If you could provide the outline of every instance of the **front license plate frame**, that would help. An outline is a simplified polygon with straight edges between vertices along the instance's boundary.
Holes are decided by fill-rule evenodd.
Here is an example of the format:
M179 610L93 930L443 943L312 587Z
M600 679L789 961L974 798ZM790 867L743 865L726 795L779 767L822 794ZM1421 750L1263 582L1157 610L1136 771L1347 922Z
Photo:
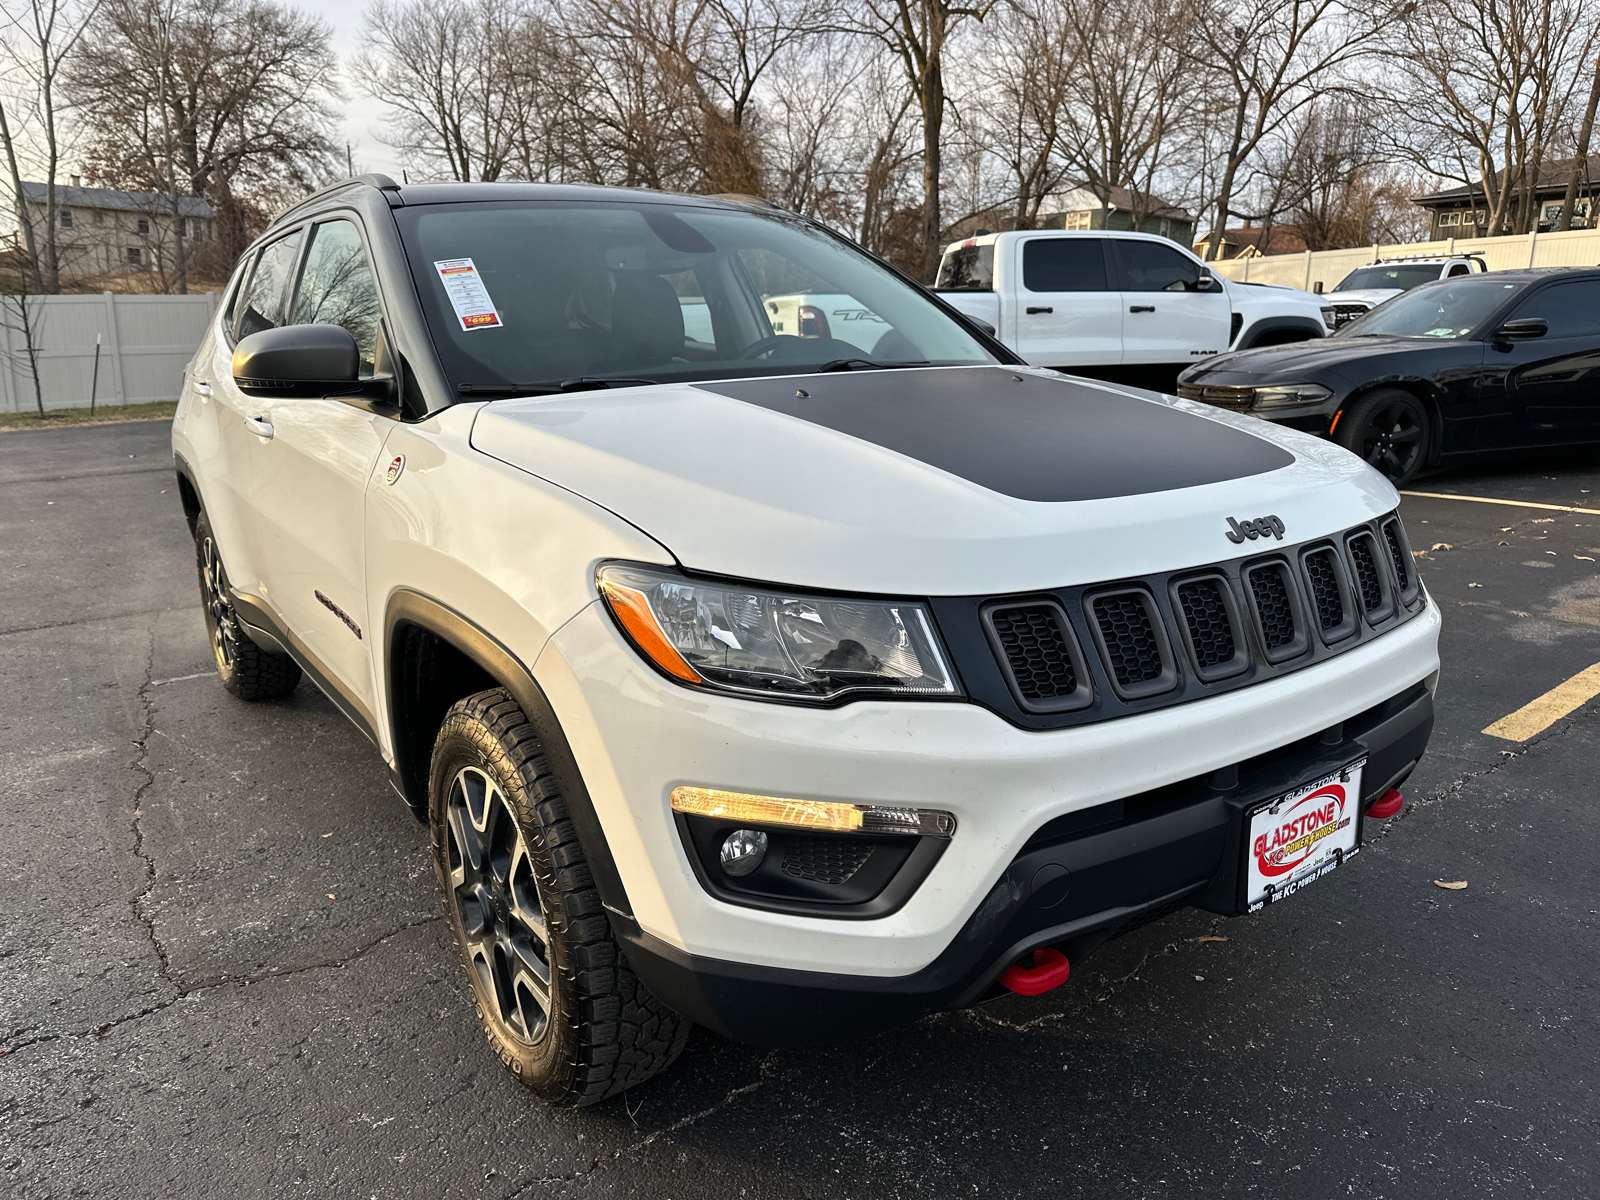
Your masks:
M1364 756L1252 808L1245 814L1242 876L1246 911L1252 913L1295 893L1343 864L1359 852L1361 776L1368 759Z

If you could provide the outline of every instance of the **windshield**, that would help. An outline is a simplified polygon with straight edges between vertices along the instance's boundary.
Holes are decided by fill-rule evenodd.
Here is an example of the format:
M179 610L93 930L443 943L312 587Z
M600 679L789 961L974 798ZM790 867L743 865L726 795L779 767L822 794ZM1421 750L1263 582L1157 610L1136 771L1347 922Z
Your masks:
M1436 282L1396 296L1340 329L1333 337L1384 336L1445 339L1465 337L1508 299L1523 284L1497 281L1492 276Z
M1440 278L1442 263L1429 264L1376 264L1357 269L1345 277L1334 290L1339 291L1371 289L1409 289Z
M423 307L446 373L464 391L502 392L580 386L594 381L677 382L907 364L985 364L997 361L972 333L889 270L808 222L790 216L658 203L523 201L406 207L395 211Z

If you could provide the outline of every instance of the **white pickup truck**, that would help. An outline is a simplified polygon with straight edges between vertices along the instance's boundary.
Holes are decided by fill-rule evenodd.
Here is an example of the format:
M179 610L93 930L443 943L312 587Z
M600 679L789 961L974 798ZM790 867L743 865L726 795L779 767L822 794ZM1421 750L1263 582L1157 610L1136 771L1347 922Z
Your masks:
M1034 365L1170 391L1178 372L1197 361L1228 351L1323 337L1333 326L1333 309L1319 296L1295 289L1241 283L1220 278L1188 250L1161 236L1117 231L1019 231L983 235L950 244L943 255L935 289L947 303L992 328L998 339Z

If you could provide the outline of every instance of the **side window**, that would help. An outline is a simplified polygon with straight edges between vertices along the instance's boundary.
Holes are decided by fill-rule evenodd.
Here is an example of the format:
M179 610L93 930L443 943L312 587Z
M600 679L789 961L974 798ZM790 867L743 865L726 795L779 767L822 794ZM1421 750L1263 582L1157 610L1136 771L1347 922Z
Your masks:
M1508 319L1541 318L1548 322L1547 338L1584 337L1600 337L1600 280L1589 279L1557 283L1543 288L1522 301Z
M1134 292L1176 291L1191 288L1199 282L1199 267L1195 262L1175 249L1154 242L1128 240L1115 243L1121 262L1125 289Z
M946 254L940 265L936 287L949 290L989 291L993 289L993 272L994 250L993 243L980 246L963 246Z
M288 324L333 324L345 328L355 341L360 353L361 376L368 379L373 374L381 314L375 284L359 232L351 221L341 219L324 222L314 227L313 236L289 312Z
M1023 283L1026 290L1036 292L1095 292L1109 290L1102 238L1061 238L1030 239L1023 244Z
M1451 266L1448 273L1447 278L1451 278L1466 275L1470 273L1470 269L1465 263L1459 263Z
M239 320L245 306L245 299L248 293L248 285L254 264L259 258L259 251L244 258L237 269L235 283L232 291L225 328L231 336L236 336L235 332L239 327Z
M240 303L235 317L234 334L236 340L282 324L286 285L297 256L302 234L297 231L265 247L261 253L249 281L241 293Z

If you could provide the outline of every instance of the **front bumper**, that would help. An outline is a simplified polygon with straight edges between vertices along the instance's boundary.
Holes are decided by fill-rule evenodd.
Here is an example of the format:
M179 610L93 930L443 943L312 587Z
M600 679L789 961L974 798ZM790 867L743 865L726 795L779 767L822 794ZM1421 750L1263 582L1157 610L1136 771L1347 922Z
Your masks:
M1432 693L1418 684L1340 725L1230 769L1066 815L1037 830L987 893L947 948L932 963L908 975L889 978L788 969L711 958L674 947L625 920L613 920L632 966L656 995L675 1010L720 1033L764 1045L800 1045L872 1033L999 994L997 979L1006 966L1037 946L1057 946L1075 963L1104 941L1189 904L1230 915L1243 910L1240 875L1245 815L1254 805L1366 755L1362 809L1408 775L1425 749L1432 727Z
M830 709L757 702L681 688L643 664L596 601L556 632L534 665L534 674L562 727L626 898L612 907L620 920L638 925L637 946L656 946L662 954L791 971L900 980L929 968L946 953L1038 830L1054 820L1178 784L1281 750L1386 702L1436 674L1439 617L1431 603L1405 623L1334 658L1224 694L1076 728L1028 731L973 703L863 700ZM670 793L679 784L828 801L942 809L956 816L956 835L913 895L889 915L848 921L745 907L715 898L698 881L670 809Z

